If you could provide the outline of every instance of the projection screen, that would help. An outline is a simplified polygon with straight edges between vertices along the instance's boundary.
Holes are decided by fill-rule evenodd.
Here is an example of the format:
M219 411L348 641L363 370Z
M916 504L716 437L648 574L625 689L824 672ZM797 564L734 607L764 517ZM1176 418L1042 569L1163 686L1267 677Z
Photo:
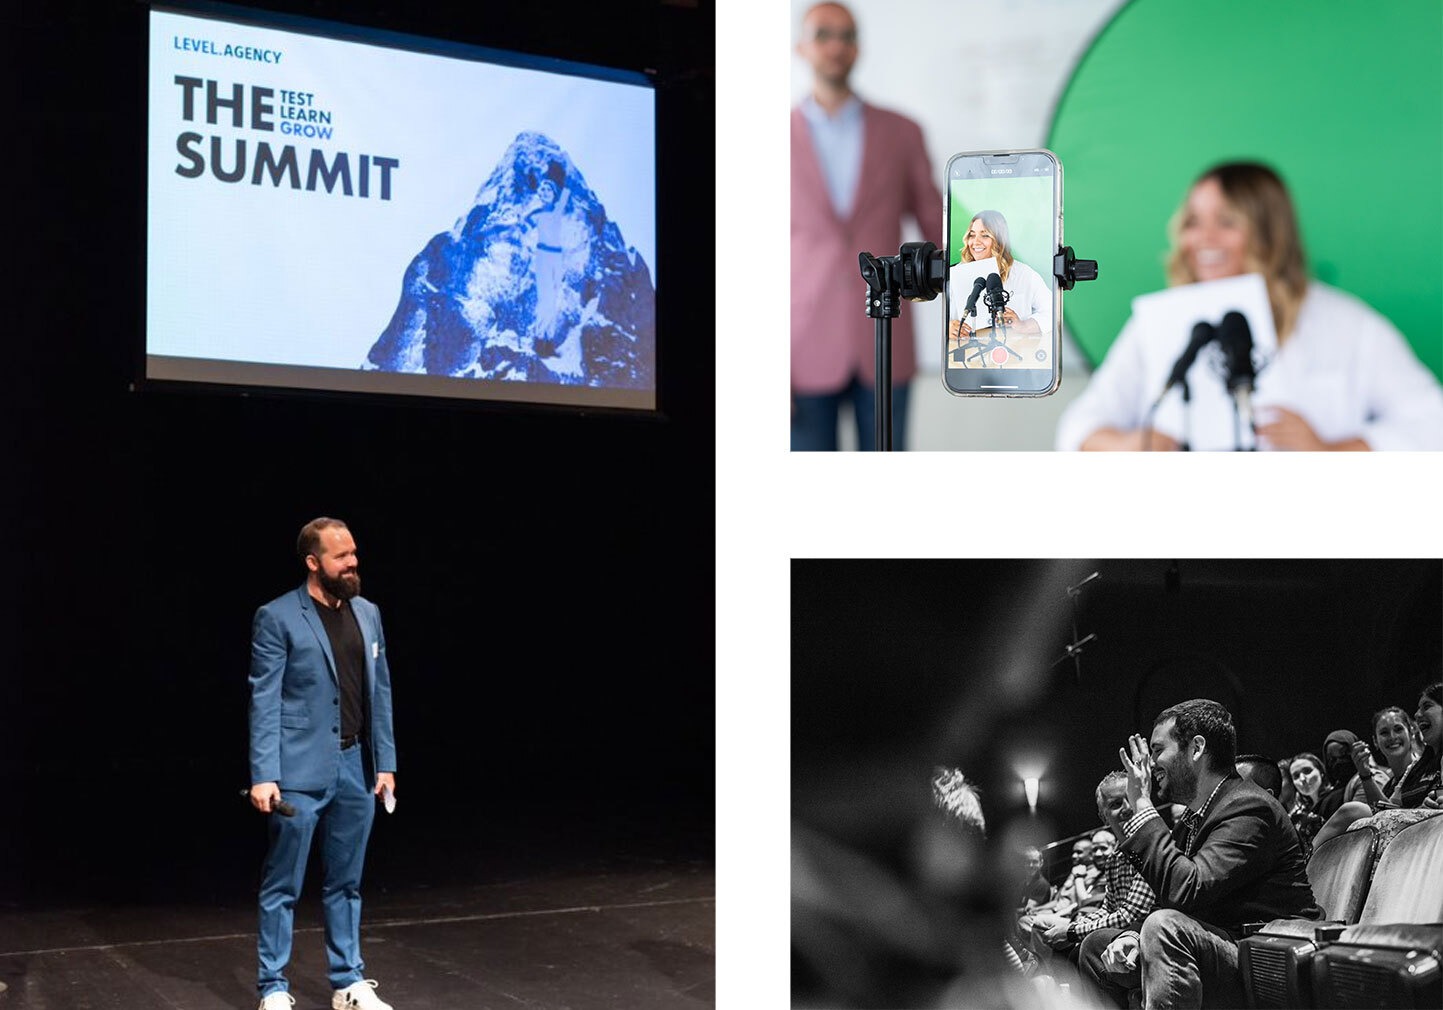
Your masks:
M657 401L655 91L646 75L229 6L152 6L149 18L145 379L165 382L655 411Z

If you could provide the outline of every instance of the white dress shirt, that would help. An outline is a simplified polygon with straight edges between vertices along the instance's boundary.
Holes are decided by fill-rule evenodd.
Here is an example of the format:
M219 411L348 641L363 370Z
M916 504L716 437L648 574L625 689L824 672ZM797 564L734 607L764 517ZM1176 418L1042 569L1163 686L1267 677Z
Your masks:
M1443 450L1443 385L1418 359L1394 325L1356 297L1316 281L1310 281L1293 332L1257 376L1252 402L1256 423L1266 424L1274 408L1287 408L1302 417L1325 443L1361 437L1373 450ZM1147 337L1130 318L1082 393L1063 412L1056 432L1055 449L1075 451L1090 434L1104 427L1129 431L1139 429L1172 370L1172 350L1150 347ZM1191 403L1184 404L1177 388L1163 398L1152 421L1156 430L1200 450L1231 450L1237 446L1232 400L1221 377L1201 369L1191 374ZM1217 350L1206 348L1199 362Z
M1037 319L1042 335L1051 334L1053 293L1047 283L1037 271L1020 261L1014 261L1002 288L1009 296L1006 307L1015 311L1019 321L1033 318ZM961 319L967 297L970 293L970 281L962 288L955 280L952 284L953 295L950 302L951 318ZM976 318L968 317L966 321L971 328L976 329L990 325L990 314L985 303L985 290L976 302ZM954 275L958 274L959 263L950 268Z

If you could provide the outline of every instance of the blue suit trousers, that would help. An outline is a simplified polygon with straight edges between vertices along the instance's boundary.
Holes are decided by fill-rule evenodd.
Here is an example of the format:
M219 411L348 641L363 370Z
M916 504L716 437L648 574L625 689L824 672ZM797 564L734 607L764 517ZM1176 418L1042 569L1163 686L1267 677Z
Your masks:
M375 813L375 802L362 744L342 750L335 780L321 792L282 790L282 798L296 808L293 817L269 814L269 844L260 886L259 965L258 988L261 998L274 991L288 991L289 985L284 973L291 956L295 905L299 899L312 843L318 836L323 864L322 901L330 982L334 989L342 989L364 978L360 947L361 879L366 848Z

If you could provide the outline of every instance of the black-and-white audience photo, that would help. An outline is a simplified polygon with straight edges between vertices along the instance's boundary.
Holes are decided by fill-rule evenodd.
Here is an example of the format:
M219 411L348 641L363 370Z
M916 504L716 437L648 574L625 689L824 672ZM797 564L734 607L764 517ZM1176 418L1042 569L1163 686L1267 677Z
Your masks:
M792 559L791 992L793 1008L976 1008L1082 1010L1195 1008L1440 1007L1443 997L1443 562L1437 559L1180 559L952 560Z

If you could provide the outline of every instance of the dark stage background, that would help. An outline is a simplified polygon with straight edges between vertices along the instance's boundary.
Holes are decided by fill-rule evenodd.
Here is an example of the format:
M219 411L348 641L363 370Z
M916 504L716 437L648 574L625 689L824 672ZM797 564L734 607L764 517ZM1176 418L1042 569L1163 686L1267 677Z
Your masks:
M990 836L1046 840L1098 827L1093 791L1131 732L1149 733L1155 714L1176 701L1207 696L1228 705L1238 727L1240 751L1285 758L1305 749L1320 752L1327 732L1345 728L1368 737L1372 711L1392 703L1413 712L1420 689L1443 673L1443 562L1432 560L1326 560L1085 560L793 561L792 812L799 821L882 858L903 857L918 809L929 804L928 780L933 764L954 764L979 785ZM1037 818L1028 817L1021 778L1026 768L1042 778ZM1064 647L1094 634L1075 663ZM1101 576L1070 595L1094 571Z
M365 593L383 609L392 666L400 767L396 816L378 815L367 878L384 886L484 878L520 867L606 859L711 860L714 810L714 132L713 13L709 2L458 4L271 2L260 7L636 70L653 69L658 83L659 419L481 407L200 392L133 392L144 300L144 3L78 1L6 5L4 62L19 130L10 152L5 358L0 726L0 896L12 906L103 900L241 899L252 893L263 848L263 821L238 794L247 784L247 671L250 621L256 607L302 581L292 544L301 524L320 513L347 519L358 541Z

